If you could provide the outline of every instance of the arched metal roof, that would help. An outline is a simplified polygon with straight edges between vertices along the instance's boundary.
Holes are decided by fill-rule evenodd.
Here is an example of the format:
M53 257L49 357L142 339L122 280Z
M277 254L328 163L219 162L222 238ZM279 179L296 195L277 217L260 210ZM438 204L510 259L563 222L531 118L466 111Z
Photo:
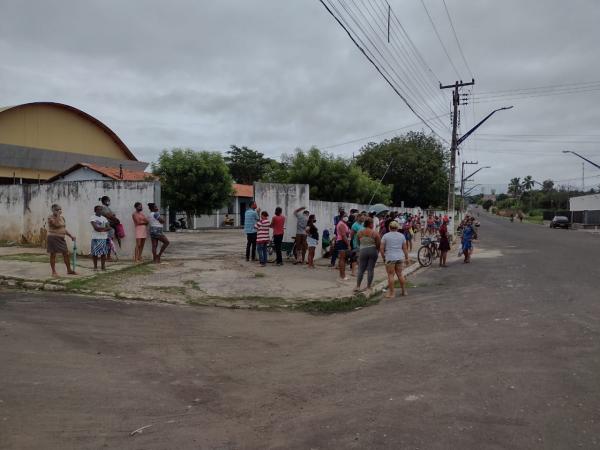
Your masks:
M0 107L0 114L7 111L12 110L25 108L33 106L49 106L63 109L76 114L91 122L105 132L129 158L131 160L138 161L137 159L129 149L118 136L107 126L99 120L83 111L70 105L54 102L33 102L12 106L4 107Z

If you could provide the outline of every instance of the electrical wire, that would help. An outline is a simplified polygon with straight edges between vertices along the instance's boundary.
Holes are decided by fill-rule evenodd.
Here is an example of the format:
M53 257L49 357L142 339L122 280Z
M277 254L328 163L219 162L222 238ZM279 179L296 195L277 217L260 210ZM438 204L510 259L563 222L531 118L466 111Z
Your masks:
M324 149L328 149L350 144L367 140L373 138L400 131L420 125L423 122L416 122L403 127L394 129L367 136L356 138L352 140L340 143L320 147L318 148ZM450 112L445 114L437 117L449 116ZM429 118L426 120L435 119L433 118Z
M429 113L435 116L439 115L439 112L430 107L425 97L415 85L409 86L409 76L403 68L403 66L393 53L391 55L399 69L402 72L403 76L401 77L392 65L388 62L393 72L400 80L407 90L413 92L413 97L419 102L425 105L425 107L429 109ZM350 0L357 8L358 12L379 41L385 47L381 34L376 31L368 20L366 16L358 6L354 0ZM381 51L377 48L377 46L371 39L367 38L371 44L375 47L384 60L387 62ZM377 23L378 22L369 9L367 11L373 21ZM365 33L364 29L355 21L363 33ZM351 14L349 10L342 5L348 14ZM443 127L443 123L438 119L440 125ZM380 26L379 28L380 32L384 33ZM355 15L353 19L357 19Z
M341 14L331 2L331 0L319 0L327 11L342 28L355 45L363 54L406 105L431 131L435 135L448 145L448 143L421 114L415 108L401 91L394 83L391 79L390 73L379 65L376 61L376 59L371 51L367 52L365 46L361 39L362 46L358 41L360 38L354 31L350 29L349 25L344 19L339 17ZM337 13L337 16L333 11L334 9ZM324 2L328 2L329 6Z
M460 79L461 77L449 54L447 49L443 42L443 41L432 18L426 5L424 0L420 0L423 7L427 15L437 37L448 59L458 78Z
M455 40L463 61L471 77L474 78L472 70L471 70L466 58L459 40L448 8L445 0L442 0L446 12Z

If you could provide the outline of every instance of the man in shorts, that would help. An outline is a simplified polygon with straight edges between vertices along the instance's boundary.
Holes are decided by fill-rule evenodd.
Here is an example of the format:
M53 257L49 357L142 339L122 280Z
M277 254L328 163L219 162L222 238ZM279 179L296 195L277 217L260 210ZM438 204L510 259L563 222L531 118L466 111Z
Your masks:
M305 262L306 253L308 248L307 241L306 229L308 220L310 214L306 207L300 207L294 211L294 215L296 216L297 220L297 224L295 244L295 260L294 264L304 264ZM301 253L301 259L299 258Z

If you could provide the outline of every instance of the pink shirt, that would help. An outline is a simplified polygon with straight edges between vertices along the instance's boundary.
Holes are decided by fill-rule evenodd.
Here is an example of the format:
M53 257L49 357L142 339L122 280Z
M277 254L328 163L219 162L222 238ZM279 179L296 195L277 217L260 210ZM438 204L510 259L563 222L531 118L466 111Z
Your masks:
M339 221L336 227L336 241L342 241L344 236L346 238L349 232L349 228L346 223L342 220L340 221Z

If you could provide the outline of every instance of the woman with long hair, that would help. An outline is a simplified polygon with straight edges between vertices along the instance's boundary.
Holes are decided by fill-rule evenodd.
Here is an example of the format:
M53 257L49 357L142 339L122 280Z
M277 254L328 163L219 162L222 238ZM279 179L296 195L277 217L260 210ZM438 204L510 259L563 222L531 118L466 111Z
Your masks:
M310 214L308 220L306 230L307 235L308 253L308 267L314 269L314 258L317 245L318 247L319 235L318 229L315 225L316 221L316 217L314 214Z

